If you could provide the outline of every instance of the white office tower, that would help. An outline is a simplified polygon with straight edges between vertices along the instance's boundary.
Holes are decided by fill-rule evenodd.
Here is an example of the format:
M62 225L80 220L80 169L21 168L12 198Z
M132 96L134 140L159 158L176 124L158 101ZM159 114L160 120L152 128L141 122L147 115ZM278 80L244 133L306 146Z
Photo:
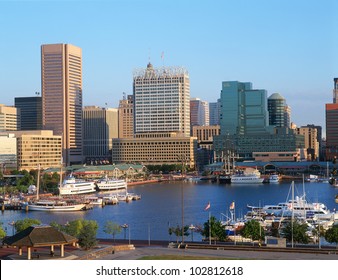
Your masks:
M150 62L145 69L135 70L133 80L134 102L134 130L135 134L159 133L168 132L174 132L178 135L190 137L190 86L188 73L184 68L178 67L164 67L155 69Z

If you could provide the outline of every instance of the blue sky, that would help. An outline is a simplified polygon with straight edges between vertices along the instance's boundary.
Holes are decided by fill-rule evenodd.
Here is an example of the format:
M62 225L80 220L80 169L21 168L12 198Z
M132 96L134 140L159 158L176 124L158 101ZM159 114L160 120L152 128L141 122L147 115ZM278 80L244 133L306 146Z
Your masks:
M184 66L190 74L191 97L197 97L210 102L215 102L220 95L222 81L230 81L253 82L253 88L268 90L268 97L276 91L285 97L292 110L292 120L299 126L311 123L322 125L325 131L325 103L332 103L333 78L338 76L338 21L337 17L338 1L330 0L322 1L250 0L168 1L151 0L143 1L130 0L118 1L0 1L0 104L13 105L15 96L34 96L35 91L40 91L40 45L52 43L68 43L81 47L83 52L83 81L84 105L92 105L116 107L124 92L132 94L132 74L134 69L145 67L149 59L155 67L166 66ZM163 51L164 59L160 59Z

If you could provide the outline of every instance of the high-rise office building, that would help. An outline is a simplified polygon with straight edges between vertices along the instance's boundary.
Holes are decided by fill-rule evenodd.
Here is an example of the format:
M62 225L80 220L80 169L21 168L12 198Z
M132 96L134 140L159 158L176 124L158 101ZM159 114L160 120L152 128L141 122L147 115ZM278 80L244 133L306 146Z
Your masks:
M209 105L209 125L219 125L220 123L220 99L218 99L217 102L210 102Z
M326 104L326 156L326 160L331 160L335 158L335 157L338 158L338 103L334 103L332 104Z
M278 93L273 93L268 99L268 103L269 121L269 125L276 127L288 127L287 123L286 110L287 105L286 102L285 98Z
M42 121L44 129L53 130L55 135L62 135L63 156L63 160L67 165L71 164L82 163L83 159L82 126L82 52L81 48L67 44L50 44L48 45L42 45L41 50L42 106Z
M43 169L54 167L60 167L62 147L61 146L61 136L57 135L54 135L52 131L44 130L36 130L32 131L21 131L13 132L17 139L17 169L20 170L26 169L25 170L37 169L39 165Z
M209 125L209 107L208 102L202 100L198 98L191 98L190 103L190 120L191 126L205 126Z
M318 132L316 127L314 125L313 127L309 126L303 126L301 127L296 129L296 133L304 136L304 141L305 147L307 150L308 160L316 160L319 158L319 154L320 148L319 150Z
M286 127L291 128L291 107L288 105L285 106L284 115L284 122L286 125Z
M221 132L222 135L232 135L237 134L237 135L262 133L266 132L268 125L267 96L266 90L262 90L252 89L252 84L247 82L244 83L236 81L227 81L222 83L220 120Z
M338 78L334 78L334 82L333 97L333 103L338 103Z
M41 130L42 128L42 98L39 96L35 96L33 97L16 97L15 100L15 107L20 109L21 115L21 130Z
M119 107L118 111L119 117L118 123L119 128L118 130L119 134L118 137L121 138L133 138L134 134L134 108L133 95L129 95L126 97L125 95L123 98L119 103Z
M122 138L120 134L119 139L113 139L112 160L115 163L130 162L141 162L145 165L168 164L184 164L190 167L195 166L196 153L197 147L197 139L194 137L190 137L190 100L189 77L187 71L182 68L174 67L165 67L156 69L149 63L146 69L137 70L134 72L133 85L133 101L131 98L129 103L133 102L134 130L133 137ZM130 115L131 111L129 105L121 106L121 103L119 109L126 109L125 113ZM121 118L119 121L121 126Z
M326 116L326 160L331 160L338 157L338 78L334 78L333 97L333 103L330 103L326 104L325 110Z
M118 109L112 108L103 108L96 106L85 106L83 110L83 146L85 162L89 164L102 163L107 163L111 160L112 138L118 138Z
M21 125L20 122L20 109L10 106L6 106L2 104L0 104L0 131L15 131L20 130Z
M134 98L134 133L145 133L175 132L188 137L190 136L190 89L189 76L187 72L184 68L176 67L163 67L155 70L150 62L145 69L141 69L134 72L133 84Z

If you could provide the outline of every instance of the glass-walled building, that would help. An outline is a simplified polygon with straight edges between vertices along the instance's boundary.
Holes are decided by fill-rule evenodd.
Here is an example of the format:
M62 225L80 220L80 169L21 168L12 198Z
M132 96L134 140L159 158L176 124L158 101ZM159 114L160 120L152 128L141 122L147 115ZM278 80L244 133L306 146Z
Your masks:
M267 94L266 90L258 90L252 89L252 84L248 82L243 83L236 81L228 81L222 83L220 117L221 135L231 134L230 135L236 134L240 135L247 134L263 133L267 132L268 123L267 100Z

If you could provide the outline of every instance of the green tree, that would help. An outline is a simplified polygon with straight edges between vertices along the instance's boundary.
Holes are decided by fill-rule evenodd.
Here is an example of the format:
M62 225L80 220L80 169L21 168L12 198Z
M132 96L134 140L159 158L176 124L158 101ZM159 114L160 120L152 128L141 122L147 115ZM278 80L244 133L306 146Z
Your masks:
M115 242L115 237L116 235L121 233L122 230L120 225L111 221L107 221L104 226L104 227L103 231L108 234L113 236L114 244Z
M215 240L224 241L226 241L225 240L227 236L224 228L220 221L218 220L213 216L210 217L210 223L209 221L209 220L204 223L204 227L202 231L202 235L208 238L209 238L209 233L211 234L211 238L214 238ZM209 231L209 223L210 225L210 227L211 231Z
M66 224L64 228L66 233L72 236L77 237L79 236L84 225L84 221L86 220L80 219L76 219L78 220L71 221Z
M5 229L4 231L2 224L3 226L3 224L1 221L0 223L0 239L3 239L6 235Z
M182 235L182 226L181 228L178 224L176 227L170 227L168 230L169 235L175 234L176 238L176 242L178 243L179 241L179 237L183 236ZM185 227L184 225L183 232L184 236L189 236L190 232L189 234L189 227L187 224Z
M20 172L21 175L25 175L21 178L18 178L17 181L17 186L28 186L32 184L34 184L35 181L33 176L26 170L24 170Z
M258 240L260 241L265 238L263 237L265 236L263 228L261 227L259 222L255 220L251 220L247 222L246 222L243 228L240 233L241 233L242 236L246 238L250 238L253 240Z
M19 232L24 230L29 227L33 225L40 225L41 223L42 222L36 219L26 218L22 220L17 220L14 224L14 225L16 232Z
M289 222L288 222L284 228L282 228L282 236L285 237L290 243L292 240L295 242L303 244L307 244L310 242L310 238L307 234L308 226L295 220L293 223ZM292 228L292 223L293 225L293 231Z
M83 220L83 225L78 236L77 236L79 240L79 245L86 250L93 248L97 243L96 237L98 226L97 222L92 220Z
M326 231L324 236L326 241L328 241L330 243L336 243L337 247L338 245L338 225L336 225L338 224L334 225Z

